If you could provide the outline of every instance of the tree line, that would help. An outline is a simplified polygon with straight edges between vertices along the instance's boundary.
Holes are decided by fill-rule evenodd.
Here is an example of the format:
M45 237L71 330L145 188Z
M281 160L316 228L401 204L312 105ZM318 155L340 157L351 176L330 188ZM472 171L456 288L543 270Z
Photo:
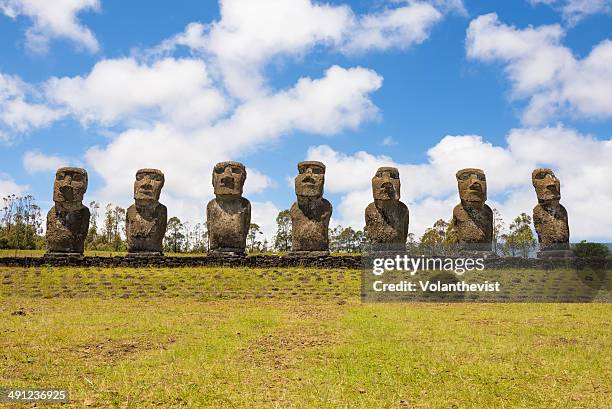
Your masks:
M40 208L32 195L18 196L13 194L3 198L0 213L0 249L44 249L46 244L43 232L43 219ZM88 204L91 214L89 231L85 243L85 250L122 252L127 250L125 228L125 209L109 203L102 210L101 203L93 201ZM531 216L521 212L507 227L499 212L493 208L494 219L493 238L493 251L501 255L529 257L536 248L537 242L533 234ZM208 232L205 222L193 224L181 221L177 216L169 218L164 242L164 251L174 253L204 253L208 251ZM418 239L412 232L407 236L406 249L412 252L426 254L443 254L451 252L457 242L451 221L436 220ZM286 252L291 250L291 217L288 209L279 212L276 218L276 231L270 242L265 237L259 225L254 223L250 225L247 237L247 249L248 253L273 252ZM368 241L364 231L338 225L329 229L329 241L330 251L336 253L361 253Z

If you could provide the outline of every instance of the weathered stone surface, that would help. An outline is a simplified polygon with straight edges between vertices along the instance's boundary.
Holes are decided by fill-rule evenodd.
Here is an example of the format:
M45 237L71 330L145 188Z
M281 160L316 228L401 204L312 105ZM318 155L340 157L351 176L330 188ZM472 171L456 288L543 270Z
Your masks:
M409 211L406 205L400 201L400 181L398 169L393 167L380 167L372 179L372 186L374 201L367 206L365 212L365 219L366 233L369 240L372 244L404 244L408 235L409 219Z
M491 208L486 204L487 194L486 178L484 173L481 169L467 168L458 171L456 175L461 203L454 208L452 221L454 230L461 248L466 250L481 251L491 251L492 247L493 223L493 214Z
M293 257L289 255L258 255L244 256L234 257L197 256L191 257L170 257L166 256L154 257L127 257L123 256L107 257L59 257L55 258L37 257L0 257L0 267L33 267L56 266L100 267L110 268L115 267L171 267L226 266L266 268L289 267L340 268L361 269L363 265L363 257L359 255L347 255L316 257ZM512 257L492 257L487 260L486 265L488 269L512 268L540 268L549 270L557 267L572 268L577 264L577 259L543 259ZM608 269L612 267L612 258L608 258L605 262Z
M224 254L244 254L246 246L246 241L251 219L251 206L249 201L242 197L243 188L247 175L244 165L240 163L228 161L219 163L213 168L212 181L216 198L210 201L207 206L207 222L210 252Z
M137 171L134 186L134 195L135 203L128 208L126 214L126 231L128 252L132 255L148 256L161 255L163 251L163 240L167 225L167 208L159 202L160 193L165 181L164 174L158 169L141 169Z
M538 237L540 247L540 251L552 251L556 253L549 253L549 257L567 257L572 255L568 253L569 249L569 228L567 210L559 203L561 198L560 189L560 182L551 169L540 168L533 171L532 176L532 182L536 192L538 200L538 204L533 208L533 221Z
M46 236L47 242L47 255L82 255L84 250L84 244L89 227L90 213L89 209L81 203L87 188L88 178L86 170L81 168L64 167L57 170L54 185L53 198L55 205L48 211L47 218Z
M292 253L307 255L310 251L314 255L326 254L329 250L328 228L332 212L332 206L330 202L323 198L325 167L323 163L315 161L303 161L298 164L299 173L295 179L295 188L297 200L292 206L290 210L292 225Z

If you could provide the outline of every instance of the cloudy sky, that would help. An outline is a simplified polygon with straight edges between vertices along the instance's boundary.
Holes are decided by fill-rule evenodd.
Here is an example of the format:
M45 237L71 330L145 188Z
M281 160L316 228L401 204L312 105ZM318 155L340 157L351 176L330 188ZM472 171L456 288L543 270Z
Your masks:
M562 181L562 202L569 211L572 239L612 241L612 0L516 0L503 2L447 0L412 1L210 0L169 2L102 0L0 0L0 195L32 193L46 212L50 205L54 169L65 164L86 167L91 178L86 200L129 206L135 170L145 167L160 168L167 177L162 199L171 214L193 223L204 220L205 203L212 198L211 169L218 160L238 160L248 167L245 195L253 204L253 219L271 236L276 214L294 201L293 181L298 160L322 160L327 166L325 193L334 206L332 223L362 228L364 207L371 201L370 179L378 166L398 166L402 180L402 200L410 207L410 231L419 235L438 218L448 219L458 199L454 174L461 167L481 167L487 174L490 206L498 208L506 220L531 210L537 201L529 178L534 167L552 167Z

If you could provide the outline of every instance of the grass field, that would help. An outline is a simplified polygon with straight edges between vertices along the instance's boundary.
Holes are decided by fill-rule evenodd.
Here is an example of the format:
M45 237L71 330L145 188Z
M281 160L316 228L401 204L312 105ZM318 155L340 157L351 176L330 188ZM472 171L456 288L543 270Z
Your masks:
M216 268L150 269L46 268L0 268L0 387L52 387L69 389L72 401L67 407L184 408L216 407L241 408L265 407L462 408L602 408L611 407L612 307L608 304L487 304L467 303L361 304L359 300L360 271L336 270Z

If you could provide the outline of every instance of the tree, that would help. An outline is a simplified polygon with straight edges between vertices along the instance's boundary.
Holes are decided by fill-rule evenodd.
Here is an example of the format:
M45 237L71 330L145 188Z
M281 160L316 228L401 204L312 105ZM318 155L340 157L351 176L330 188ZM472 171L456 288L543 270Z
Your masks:
M416 241L414 233L408 233L406 240L406 249L408 253L412 254L417 252L418 250L419 243Z
M276 251L288 251L291 249L292 237L291 228L292 230L290 211L287 209L280 212L276 218L277 229L276 233L274 237L274 247Z
M125 235L125 209L118 206L108 203L105 208L104 224L101 241L103 245L97 247L98 250L118 251L125 250L127 246L123 238Z
M195 253L203 253L208 251L208 238L207 227L206 223L195 223L193 230L193 235L191 240L192 246L190 250Z
M101 241L101 237L98 231L98 224L99 210L100 206L98 202L94 201L89 202L90 215L90 225L87 236L85 242L85 248L88 250L97 250L99 245Z
M260 228L260 226L254 223L251 223L249 229L247 236L247 247L250 253L257 251L261 251L261 247L262 243L257 240L258 236L263 235L263 233Z
M44 245L44 239L42 236L42 219L40 208L36 203L35 199L32 195L20 196L12 194L3 198L3 206L0 210L0 248L23 249L29 249L42 248Z
M536 241L531 228L532 217L524 213L519 214L509 226L509 232L500 236L504 239L504 243L502 247L503 254L515 256L520 254L525 258L529 256L530 250L535 249Z
M341 252L340 235L344 228L339 225L334 228L329 228L328 232L329 240L329 248L331 252Z
M505 227L505 224L501 215L499 211L495 208L492 209L493 215L493 252L497 254L500 249L501 251L501 245L500 240L502 237L502 233Z
M266 238L265 237L261 247L261 252L264 253L269 251L269 244Z
M426 229L420 240L419 249L428 254L445 254L459 241L452 221L447 222L442 219L438 219L431 227Z
M334 240L335 244L334 247L334 251L348 253L358 253L362 251L366 240L365 235L362 230L355 230L350 227L343 228L339 225L334 231ZM336 230L339 230L339 232L336 236Z
M420 246L422 250L429 254L435 254L439 253L442 248L442 244L444 241L449 224L442 219L440 219L433 223L432 227L426 229L423 235L420 240Z
M168 221L166 234L164 239L164 243L165 251L170 251L176 253L183 251L185 241L184 226L181 221L178 217L171 217Z

